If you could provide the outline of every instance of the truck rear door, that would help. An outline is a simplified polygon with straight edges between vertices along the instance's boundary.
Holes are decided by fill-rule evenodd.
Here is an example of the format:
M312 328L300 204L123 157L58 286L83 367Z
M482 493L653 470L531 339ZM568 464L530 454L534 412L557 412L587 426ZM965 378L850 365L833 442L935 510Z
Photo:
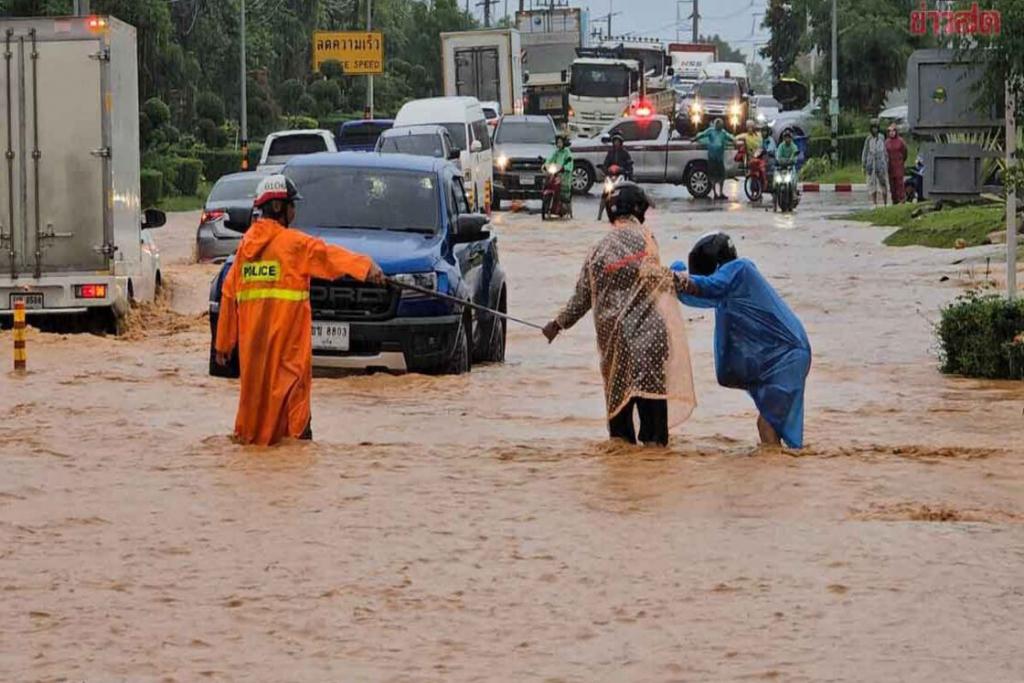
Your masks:
M454 53L456 77L456 95L476 97L479 101L501 101L499 60L498 47L470 47L457 49Z
M109 261L112 226L108 226L105 199L108 191L109 147L105 142L102 66L106 53L99 36L54 33L43 35L37 23L12 23L13 31L8 31L0 43L5 58L0 66L0 142L6 154L0 161L7 191L0 192L0 223L6 258L0 258L0 270L23 278L61 271L107 270Z

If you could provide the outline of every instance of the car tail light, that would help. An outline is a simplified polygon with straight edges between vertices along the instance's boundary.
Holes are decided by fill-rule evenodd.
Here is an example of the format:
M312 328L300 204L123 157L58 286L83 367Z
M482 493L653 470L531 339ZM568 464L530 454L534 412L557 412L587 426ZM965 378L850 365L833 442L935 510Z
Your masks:
M107 297L107 284L85 284L75 286L75 294L76 298L87 299L102 299Z
M200 223L204 223L222 218L226 215L226 212L222 210L212 210L210 211L203 211L201 216Z

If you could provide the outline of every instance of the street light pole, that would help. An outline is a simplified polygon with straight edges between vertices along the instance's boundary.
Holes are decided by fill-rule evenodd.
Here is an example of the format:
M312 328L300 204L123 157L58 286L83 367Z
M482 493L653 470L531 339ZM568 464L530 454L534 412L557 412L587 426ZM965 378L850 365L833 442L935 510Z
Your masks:
M249 170L248 151L247 90L246 29L246 0L241 0L240 35L240 79L241 83L240 128L242 161L241 162L241 169L245 171Z
M85 16L89 15L91 11L90 6L90 0L74 0L73 14L76 16Z
M367 76L367 100L364 117L368 119L372 119L374 115L374 76L371 74ZM372 0L367 0L367 25L366 29L368 33L372 30Z
M831 79L831 98L830 103L831 125L831 158L833 166L838 164L838 136L839 114L838 47L838 37L837 0L832 0Z
M1007 296L1012 301L1016 296L1016 289L1017 221L1016 217L1017 203L1016 189L1008 189L1006 203L1007 237L1006 235L1007 251ZM1008 80L1006 84L1005 98L1006 126L1006 137L1005 152L1006 168L1010 169L1016 161L1016 98Z

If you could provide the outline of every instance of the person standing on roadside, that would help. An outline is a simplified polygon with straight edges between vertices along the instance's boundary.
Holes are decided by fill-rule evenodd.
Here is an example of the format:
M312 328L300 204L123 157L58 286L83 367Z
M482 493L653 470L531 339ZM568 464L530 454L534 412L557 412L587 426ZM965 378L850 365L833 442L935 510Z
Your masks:
M707 144L708 164L709 176L713 187L715 200L726 199L724 192L725 168L725 149L727 144L734 144L734 137L724 129L724 123L721 118L717 118L712 125L697 135L696 142Z
M888 135L885 143L888 165L888 179L893 205L904 202L904 173L908 153L906 144L899 135L896 125L892 123L888 129Z
M876 207L879 202L880 196L884 206L888 204L888 187L889 167L886 150L886 142L881 133L878 119L872 119L869 135L865 140L862 152L862 166L866 175L868 190Z
M543 332L550 344L563 330L569 329L589 311L593 312L603 380L610 437L636 444L666 446L670 428L687 420L696 405L685 325L675 297L675 283L672 273L661 265L657 244L650 230L643 225L650 203L643 188L626 180L614 187L607 198L607 209L612 229L589 253L578 279L574 294L556 318L545 326ZM640 432L635 431L634 412L639 414Z
M260 182L254 204L263 214L245 233L223 284L215 348L217 364L226 365L234 348L238 347L240 367L240 396L234 431L235 439L244 444L272 445L287 437L311 440L312 324L309 290L311 277L332 280L345 276L383 285L385 276L371 258L359 255L288 228L296 216L295 203L302 199L293 181L282 175L269 175Z

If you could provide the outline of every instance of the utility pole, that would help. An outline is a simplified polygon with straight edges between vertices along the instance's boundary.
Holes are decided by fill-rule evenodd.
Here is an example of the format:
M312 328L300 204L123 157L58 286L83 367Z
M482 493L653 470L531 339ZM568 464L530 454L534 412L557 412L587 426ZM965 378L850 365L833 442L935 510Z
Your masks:
M838 139L839 105L838 58L838 33L837 0L832 0L831 55L831 98L830 103L831 125L831 158L833 166L838 164Z
M246 0L241 0L240 33L240 79L241 83L240 92L241 96L240 109L240 130L242 159L241 164L241 171L249 171L248 151L247 94L247 70L246 47Z
M363 118L372 119L374 115L374 76L371 74L367 76L367 100ZM372 30L372 0L367 0L367 12L366 29L368 33Z
M1016 293L1017 217L1016 219L1017 201L1016 190L1008 188L1006 201L1007 241L1007 293L1009 301L1015 300ZM1006 131L1006 168L1010 169L1016 162L1016 142L1017 138L1016 123L1016 98L1008 80L1006 84L1005 99Z
M693 0L692 25L692 43L699 43L699 24L701 16L699 10L699 0Z
M478 6L482 6L484 9L484 22L485 28L491 28L491 5L496 4L499 0L482 0L476 4ZM507 6L507 0L506 1L506 8Z
M91 13L90 4L90 0L74 0L73 14L76 16L86 16Z

